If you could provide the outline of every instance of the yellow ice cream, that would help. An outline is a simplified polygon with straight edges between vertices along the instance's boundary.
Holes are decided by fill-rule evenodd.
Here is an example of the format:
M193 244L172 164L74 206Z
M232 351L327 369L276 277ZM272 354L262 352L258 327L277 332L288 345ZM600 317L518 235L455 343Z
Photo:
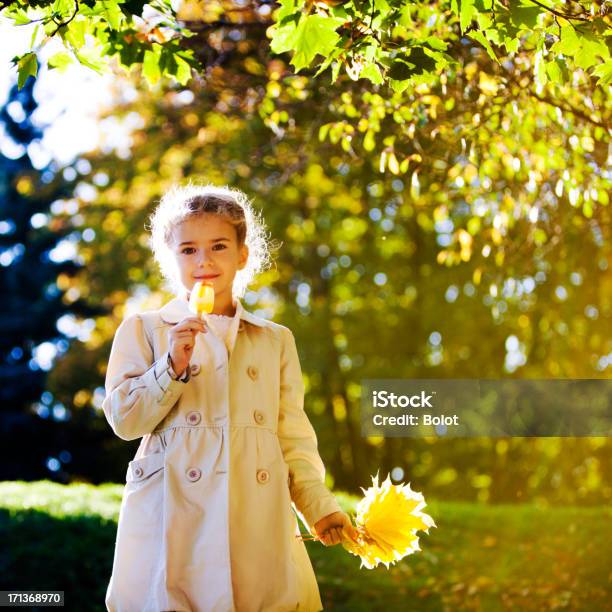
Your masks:
M214 289L213 285L207 282L197 281L191 291L189 302L189 309L201 319L204 313L208 314L212 312L214 305Z

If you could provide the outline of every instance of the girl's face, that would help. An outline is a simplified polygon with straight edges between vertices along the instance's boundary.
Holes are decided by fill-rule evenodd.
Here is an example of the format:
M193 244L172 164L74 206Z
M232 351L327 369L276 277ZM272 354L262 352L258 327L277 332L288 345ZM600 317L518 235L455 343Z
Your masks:
M233 301L232 290L233 282L236 272L245 266L248 258L248 246L239 247L235 227L220 215L212 213L202 213L188 219L173 229L173 249L179 269L182 284L190 292L197 280L209 280L213 284L215 291L215 311L231 308Z

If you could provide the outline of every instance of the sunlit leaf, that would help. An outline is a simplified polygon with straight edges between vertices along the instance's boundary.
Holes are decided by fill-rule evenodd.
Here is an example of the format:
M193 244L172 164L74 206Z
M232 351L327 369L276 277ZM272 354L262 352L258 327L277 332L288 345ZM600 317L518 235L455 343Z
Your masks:
M68 53L63 51L55 54L49 58L48 63L50 67L55 68L62 72L70 65L74 62L74 58Z
M23 88L29 76L36 77L38 70L38 63L36 53L27 53L19 59L17 64L18 70L18 85L19 89Z
M412 490L409 484L392 484L389 475L379 486L377 474L372 480L373 486L366 490L362 488L365 496L358 504L355 525L359 535L356 541L346 538L342 542L343 547L351 553L361 558L361 567L372 569L381 563L388 567L406 556L419 550L417 531L428 533L431 527L436 527L434 520L421 510L426 506L423 495Z

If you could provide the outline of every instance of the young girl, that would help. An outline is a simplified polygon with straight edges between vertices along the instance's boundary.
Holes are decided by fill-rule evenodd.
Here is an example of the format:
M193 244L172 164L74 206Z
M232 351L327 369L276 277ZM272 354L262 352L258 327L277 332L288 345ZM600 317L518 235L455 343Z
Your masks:
M239 299L252 279L267 263L268 253L263 226L243 192L226 187L192 186L172 190L163 198L151 218L151 248L175 297L160 309L127 316L116 331L107 368L104 413L115 434L126 441L143 437L134 458L129 464L119 518L113 569L105 598L108 611L135 612L317 611L322 609L317 581L300 534L294 509L311 532L326 545L338 544L344 537L356 538L356 530L324 483L325 468L318 453L316 435L304 411L304 385L293 333L286 327L247 312ZM215 299L209 327L189 311L189 295L196 281L206 279L214 284Z

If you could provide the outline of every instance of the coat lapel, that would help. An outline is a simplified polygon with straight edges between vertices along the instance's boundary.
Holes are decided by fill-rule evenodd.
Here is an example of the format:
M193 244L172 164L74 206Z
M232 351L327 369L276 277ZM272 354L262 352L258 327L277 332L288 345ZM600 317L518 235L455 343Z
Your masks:
M240 299L234 297L234 303L236 311L228 331L226 338L220 338L217 333L217 330L210 326L211 332L221 341L225 344L229 355L232 351L236 340L237 333L244 330L244 321L259 327L263 327L267 326L267 321L244 309ZM194 316L190 310L188 300L181 296L177 296L166 304L159 310L159 314L163 322L168 324L175 325L184 318Z

